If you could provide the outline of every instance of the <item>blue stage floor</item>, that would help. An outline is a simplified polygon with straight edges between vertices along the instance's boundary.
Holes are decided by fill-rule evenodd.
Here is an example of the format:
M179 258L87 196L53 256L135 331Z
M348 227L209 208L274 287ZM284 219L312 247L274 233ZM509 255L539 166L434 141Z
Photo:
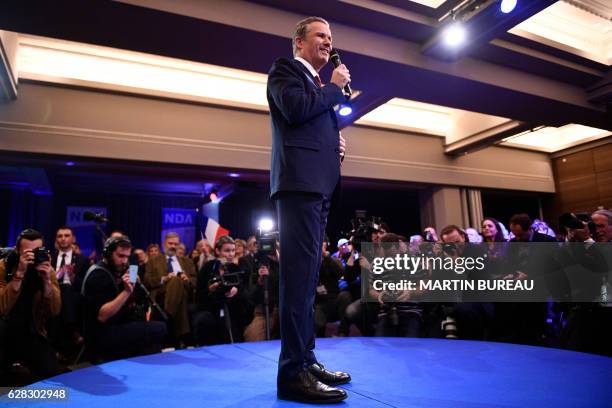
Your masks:
M344 387L350 396L341 406L360 407L434 407L438 408L527 407L612 407L612 358L552 349L508 344L430 339L378 338L337 338L317 340L317 357L330 368L350 371L354 381ZM69 402L53 404L59 407L116 408L131 407L162 408L215 407L280 407L302 405L276 400L276 362L279 350L279 341L198 348L117 361L64 374L33 385L37 387L61 386L69 388ZM28 403L26 407L51 406L47 403Z

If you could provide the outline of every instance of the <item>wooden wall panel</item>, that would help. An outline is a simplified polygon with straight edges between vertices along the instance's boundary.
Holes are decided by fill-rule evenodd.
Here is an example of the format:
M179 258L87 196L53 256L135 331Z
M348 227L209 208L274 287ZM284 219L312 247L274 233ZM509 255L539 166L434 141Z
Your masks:
M553 200L546 205L546 217L555 225L560 214L567 211L576 212L591 212L599 207L612 208L612 141L604 145L553 159L552 165L555 175L556 193Z

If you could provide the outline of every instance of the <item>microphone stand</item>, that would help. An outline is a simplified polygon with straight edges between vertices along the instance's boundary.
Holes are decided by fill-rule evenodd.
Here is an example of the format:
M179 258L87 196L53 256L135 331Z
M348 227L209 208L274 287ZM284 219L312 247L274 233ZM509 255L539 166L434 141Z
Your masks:
M270 335L270 321L269 310L269 298L268 279L268 275L267 275L263 277L264 283L264 302L265 320L266 340L270 340L271 336Z
M151 306L155 308L165 322L169 321L168 320L168 316L166 313L155 300L152 296L150 292L140 280L140 278L138 278L136 282L141 289L145 294Z

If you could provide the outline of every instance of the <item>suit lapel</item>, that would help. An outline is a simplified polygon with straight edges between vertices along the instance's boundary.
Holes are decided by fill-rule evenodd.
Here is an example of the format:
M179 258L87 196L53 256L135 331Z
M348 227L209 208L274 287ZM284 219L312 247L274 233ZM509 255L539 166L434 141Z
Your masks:
M299 61L294 59L291 61L293 62L295 66L296 64L300 70L304 73L306 77L309 81L314 87L319 88L319 87L314 80L314 78L306 66Z

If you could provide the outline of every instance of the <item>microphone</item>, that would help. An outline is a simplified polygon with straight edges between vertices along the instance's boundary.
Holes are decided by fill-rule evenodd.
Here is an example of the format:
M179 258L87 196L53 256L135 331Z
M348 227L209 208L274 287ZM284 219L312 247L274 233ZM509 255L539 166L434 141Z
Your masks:
M336 49L332 49L330 54L330 58L335 68L342 64L338 51ZM347 83L344 88L344 91L347 95L349 98L352 94L352 90L350 86L350 83Z
M84 211L83 216L84 219L88 221L94 221L98 223L106 223L110 221L107 218L106 219L102 213L97 214L91 211L86 210L88 211Z

